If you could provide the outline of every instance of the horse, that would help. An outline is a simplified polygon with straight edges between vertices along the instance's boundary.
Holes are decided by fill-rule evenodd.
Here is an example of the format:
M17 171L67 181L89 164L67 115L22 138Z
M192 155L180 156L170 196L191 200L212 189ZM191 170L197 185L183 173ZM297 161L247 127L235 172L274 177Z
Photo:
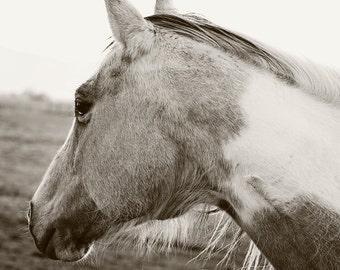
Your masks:
M65 142L52 161L30 203L28 214L29 228L38 249L49 258L68 262L81 261L110 241L133 246L165 246L184 241L194 230L194 223L199 220L200 227L214 228L207 249L213 249L232 224L237 227L235 240L229 249L236 249L238 240L244 235L251 240L246 266L249 270L258 267L261 255L276 269L339 269L340 260L340 72L292 57L253 40L227 30L196 14L179 14L170 0L157 0L154 15L144 18L127 0L105 0L109 21L115 41L108 47L108 55L96 73L75 91L75 119Z

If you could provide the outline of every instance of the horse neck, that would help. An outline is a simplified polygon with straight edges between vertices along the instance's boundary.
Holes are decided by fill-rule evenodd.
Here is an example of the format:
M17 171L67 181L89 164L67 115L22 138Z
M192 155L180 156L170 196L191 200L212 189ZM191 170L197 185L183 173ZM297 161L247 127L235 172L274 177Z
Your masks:
M291 180L284 180L286 188L291 189L286 199L290 199L300 191L316 195L333 207L340 207L338 200L340 189L340 122L340 109L309 95L302 90L285 84L270 75L255 73L248 81L246 89L240 99L240 106L245 118L246 125L235 140L225 143L224 154L231 160L239 160L240 170L250 171L265 178L277 180L285 176ZM282 193L280 189L275 192Z
M340 226L340 122L340 110L336 107L308 94L302 89L288 85L268 74L256 70L247 82L245 90L240 99L240 105L246 125L234 139L225 142L223 146L224 159L231 162L232 171L226 182L221 183L236 211L235 219L257 244L260 249L277 269L332 269L339 261L340 244L337 237ZM293 255L292 250L296 251Z

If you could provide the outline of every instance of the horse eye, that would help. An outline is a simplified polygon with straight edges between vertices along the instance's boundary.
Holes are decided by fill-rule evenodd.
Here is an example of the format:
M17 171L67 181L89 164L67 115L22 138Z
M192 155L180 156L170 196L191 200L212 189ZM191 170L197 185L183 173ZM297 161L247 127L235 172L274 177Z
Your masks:
M78 98L75 101L75 115L78 116L84 116L89 111L91 107L91 103L84 101Z

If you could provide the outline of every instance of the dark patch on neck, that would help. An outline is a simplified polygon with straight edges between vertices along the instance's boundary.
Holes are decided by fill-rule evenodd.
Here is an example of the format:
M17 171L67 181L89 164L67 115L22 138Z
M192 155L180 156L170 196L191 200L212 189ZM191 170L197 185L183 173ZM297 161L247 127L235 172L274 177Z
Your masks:
M224 211L234 219L237 219L237 215L235 210L234 208L228 201L224 200L220 200L217 205L220 209Z
M329 269L339 269L340 263L340 216L333 211L306 199L301 198L291 203L292 204L289 208L270 210L265 210L256 214L252 226L246 226L245 230L254 242L276 269L281 270L291 270L295 269L308 270L316 269L320 270Z

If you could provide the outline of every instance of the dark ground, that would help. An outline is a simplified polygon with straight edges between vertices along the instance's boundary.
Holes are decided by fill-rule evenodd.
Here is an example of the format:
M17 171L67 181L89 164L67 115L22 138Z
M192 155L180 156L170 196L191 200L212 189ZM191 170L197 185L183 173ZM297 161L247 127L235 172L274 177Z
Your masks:
M180 269L186 270L195 269L213 269L219 259L213 259L205 264L199 263L186 263L197 254L197 251L184 252L178 251L168 255L154 256L142 259L136 257L128 252L119 252L108 250L101 264L95 268L91 266L79 266L56 262L46 259L37 251L31 238L27 232L25 219L27 204L40 182L42 176L57 149L62 145L72 121L72 106L58 105L47 101L31 100L15 97L0 97L0 270L46 270L59 269L63 270L78 269L86 269L121 270L125 269L164 270L169 269L173 270Z

